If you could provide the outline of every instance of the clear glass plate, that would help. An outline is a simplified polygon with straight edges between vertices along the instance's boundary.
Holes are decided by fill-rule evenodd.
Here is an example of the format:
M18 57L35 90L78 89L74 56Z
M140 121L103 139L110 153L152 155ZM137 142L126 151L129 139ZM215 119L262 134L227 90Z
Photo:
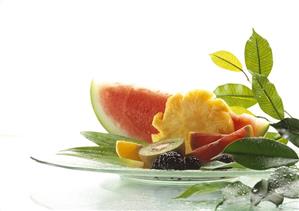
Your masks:
M241 176L259 176L266 175L270 174L273 170L262 170L240 169L235 168L222 170L162 170L146 169L126 167L122 166L105 163L98 161L91 160L68 156L56 155L40 159L40 156L32 157L31 158L36 161L40 163L45 164L52 166L84 171L90 171L106 173L113 173L129 179L134 179L141 180L145 182L163 182L178 181L182 182L207 181L213 181L218 180L235 178Z

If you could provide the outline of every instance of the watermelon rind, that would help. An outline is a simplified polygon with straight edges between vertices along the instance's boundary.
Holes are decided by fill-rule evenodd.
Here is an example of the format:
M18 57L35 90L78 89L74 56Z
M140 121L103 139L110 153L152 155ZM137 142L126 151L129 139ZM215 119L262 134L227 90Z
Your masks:
M92 80L90 88L90 94L92 106L97 118L103 127L108 132L113 134L120 135L128 136L128 134L118 126L118 123L112 119L112 118L107 115L103 108L99 94L100 94L101 90L105 88L105 86L111 86L111 85L99 83L94 80Z

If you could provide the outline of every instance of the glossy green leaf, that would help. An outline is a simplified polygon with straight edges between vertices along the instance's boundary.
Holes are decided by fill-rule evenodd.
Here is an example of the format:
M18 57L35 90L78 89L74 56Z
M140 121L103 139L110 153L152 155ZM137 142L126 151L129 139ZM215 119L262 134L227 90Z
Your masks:
M105 133L90 131L82 131L81 133L84 137L98 145L103 146L109 146L115 148L115 144L117 140L128 140L128 141L144 145L146 145L148 144L144 141L138 140L131 138L118 135L111 134L109 133Z
M271 132L267 132L264 136L264 138L271 139L277 141L281 143L286 144L288 143L288 140L282 137L281 136L279 133Z
M84 147L79 147L71 148L60 151L60 153L70 152L75 153L82 153L98 155L108 155L117 156L116 152L113 148L105 146L88 146Z
M201 170L212 170L223 169L236 168L240 169L241 168L245 168L245 167L236 162L226 163L219 161L213 161L209 162L201 167Z
M284 118L284 108L282 100L277 91L274 85L265 77L260 75L254 74L253 77L252 86L252 90L257 101L261 109L266 113L272 117L280 120Z
M269 191L275 191L280 194L288 198L299 198L299 173L298 169L294 169L286 167L280 167L273 172L268 180L269 184Z
M143 166L143 162L132 160L121 158L119 158L116 154L116 153L109 151L110 149L107 150L100 147L95 146L88 146L84 147L80 147L72 148L60 151L61 152L57 153L59 155L70 156L82 158L90 160L102 162L117 165L132 167L142 168Z
M199 194L206 193L214 192L218 191L222 188L229 184L229 182L222 181L220 182L202 183L194 185L190 187L185 191L177 197L175 198L187 198L195 194Z
M251 189L250 187L246 185L239 181L238 181L231 183L224 187L221 191L225 200L235 199L237 197L241 197L246 195L250 193Z
M277 193L274 191L270 191L269 188L269 181L263 179L257 183L252 189L250 201L251 201L252 205L256 206L262 201L269 201L273 203L277 206L278 206L281 204L282 204L284 198L282 194Z
M292 165L298 162L298 157L295 151L285 145L266 138L260 138L253 137L249 138L245 138L231 144L225 148L224 153L232 154L235 161L244 166L251 169L258 169L256 170L266 169L288 165Z
M253 105L257 102L255 98L251 89L241 84L237 84L229 83L230 84L225 84L217 87L214 91L214 93L217 97L222 99L226 101L230 106L240 106L246 108L247 108Z
M227 51L225 51L221 50L223 51L218 51L214 53L210 54L210 56L213 62L218 66L227 70L235 71L238 72L242 71L242 65L238 58L234 55L231 53Z
M271 126L275 128L280 134L284 138L292 142L295 146L299 147L299 120L294 118L286 118L275 124L271 124Z
M265 76L269 75L272 69L273 63L272 51L270 46L267 40L262 37L253 30L253 32L250 38L247 42L245 48L245 61L247 69L254 73L260 74Z

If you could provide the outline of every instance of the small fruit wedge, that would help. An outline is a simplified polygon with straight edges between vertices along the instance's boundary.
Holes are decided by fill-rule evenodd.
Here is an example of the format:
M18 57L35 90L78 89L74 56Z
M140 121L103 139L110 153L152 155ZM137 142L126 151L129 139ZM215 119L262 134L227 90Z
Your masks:
M154 143L141 148L139 151L139 155L142 160L144 163L144 167L147 168L151 168L152 166L153 161L161 154L166 153L164 152L174 151L184 154L185 150L184 140L182 139L167 139L169 140L165 140Z
M190 145L192 150L194 150L198 148L211 143L218 140L219 139L225 136L225 134L213 133L208 133L194 132L190 132L189 135L189 139Z
M116 152L119 158L123 158L137 161L141 161L140 157L139 156L139 151L142 147L142 145L140 144L135 143L123 140L118 140L116 143Z
M263 136L267 131L269 127L269 123L267 120L259 118L256 117L248 114L243 113L245 114L238 115L234 113L231 112L231 116L233 121L235 130L242 128L247 125L251 125L253 129L254 136L259 137L259 136Z
M251 125L248 125L228 135L226 135L216 141L198 148L192 151L190 154L196 157L202 162L204 163L209 161L214 157L223 152L224 148L230 144L242 138L247 137L253 136L253 129Z
M137 168L143 168L144 166L144 162L130 159L122 158L118 158L121 160L122 164L128 167Z

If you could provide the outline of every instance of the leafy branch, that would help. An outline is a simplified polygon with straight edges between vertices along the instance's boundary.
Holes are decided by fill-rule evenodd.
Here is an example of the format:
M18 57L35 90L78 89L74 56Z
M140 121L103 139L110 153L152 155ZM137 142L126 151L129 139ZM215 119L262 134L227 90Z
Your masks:
M290 141L296 146L299 147L299 120L292 117L284 108L283 102L274 84L269 81L268 76L270 75L273 65L273 59L272 50L267 40L260 35L253 29L252 34L246 43L244 52L247 71L252 75L252 80L250 80L239 59L233 54L227 51L220 51L210 54L212 61L218 66L224 69L237 72L242 72L251 86L251 88L241 84L234 84L230 83L218 86L214 91L216 96L226 101L231 106L239 106L245 109L249 108L257 103L263 112L275 119L280 120L280 122L270 125L278 131L281 136ZM290 118L285 119L285 114L287 114Z

